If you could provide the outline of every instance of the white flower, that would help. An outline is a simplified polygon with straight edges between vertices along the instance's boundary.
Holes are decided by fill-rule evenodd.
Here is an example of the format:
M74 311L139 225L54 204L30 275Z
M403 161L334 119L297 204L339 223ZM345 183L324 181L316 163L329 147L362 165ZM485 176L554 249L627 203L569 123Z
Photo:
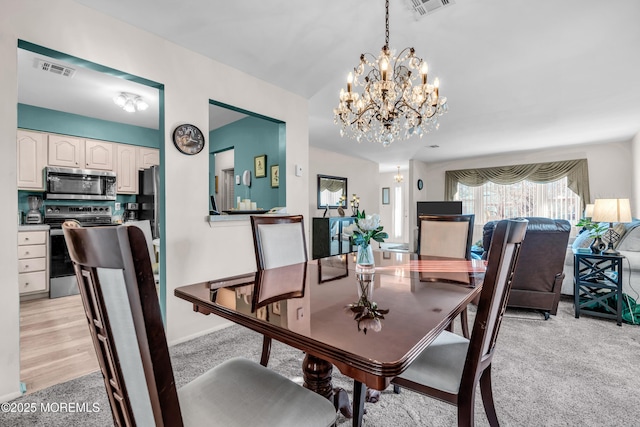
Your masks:
M380 225L380 218L378 214L371 215L367 215L366 218L358 220L358 226L361 230L365 231L371 231L377 229Z

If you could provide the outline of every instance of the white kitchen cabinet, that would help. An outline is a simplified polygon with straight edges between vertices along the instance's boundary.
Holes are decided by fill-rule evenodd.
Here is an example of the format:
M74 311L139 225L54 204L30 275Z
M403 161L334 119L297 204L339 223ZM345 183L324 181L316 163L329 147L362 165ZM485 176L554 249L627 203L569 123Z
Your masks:
M17 130L17 185L18 189L37 190L44 190L44 174L43 170L47 163L47 134L43 133L21 130Z
M137 147L137 162L139 170L146 169L154 165L159 165L160 159L159 150L154 148L145 147L139 146L141 147Z
M48 166L55 166L73 168L84 168L85 156L85 140L83 139L62 135L50 134L48 138Z
M117 183L117 193L122 194L138 194L137 146L122 144L115 144L116 159L115 160L116 165Z
M113 154L114 150L113 143L109 142L93 140L85 140L85 158L84 167L85 169L113 171L114 170L113 163Z
M18 280L19 292L21 296L48 292L49 277L47 256L48 252L48 231L20 231L18 234Z

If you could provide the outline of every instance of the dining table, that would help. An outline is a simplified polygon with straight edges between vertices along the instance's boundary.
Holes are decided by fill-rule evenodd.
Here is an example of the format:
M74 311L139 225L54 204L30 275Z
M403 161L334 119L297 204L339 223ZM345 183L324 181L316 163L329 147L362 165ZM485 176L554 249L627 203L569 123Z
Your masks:
M362 318L362 300L359 296L354 254L347 254L236 276L181 286L175 289L174 295L193 304L194 311L206 314L214 314L305 352L302 370L305 387L330 399L345 416L353 416L353 426L361 426L366 390L383 390L416 359L421 352L480 294L486 261L422 256L412 253L375 251L375 272L369 315ZM353 408L345 391L332 386L333 367L354 380ZM451 280L451 275L467 277L466 281Z

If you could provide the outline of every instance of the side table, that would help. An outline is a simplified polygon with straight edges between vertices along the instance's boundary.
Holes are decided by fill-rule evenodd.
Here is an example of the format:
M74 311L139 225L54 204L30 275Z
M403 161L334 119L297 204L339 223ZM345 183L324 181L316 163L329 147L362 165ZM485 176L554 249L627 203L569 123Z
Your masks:
M597 254L574 251L574 297L575 317L579 318L581 313L617 320L617 325L622 326L622 283L623 275L622 262L625 256L619 255ZM615 309L606 303L611 296L616 296L616 305Z

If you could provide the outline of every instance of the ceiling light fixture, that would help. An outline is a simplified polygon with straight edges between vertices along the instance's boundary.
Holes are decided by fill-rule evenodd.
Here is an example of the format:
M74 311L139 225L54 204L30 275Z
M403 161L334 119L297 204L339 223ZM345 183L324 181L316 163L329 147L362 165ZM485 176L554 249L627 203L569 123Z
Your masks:
M113 99L115 104L122 108L126 111L132 113L138 111L142 111L146 110L150 106L138 95L130 93L122 92L117 96Z
M339 106L334 110L334 122L341 125L341 136L347 135L360 142L362 138L388 146L396 139L407 139L414 135L421 136L439 127L438 118L448 110L445 97L439 97L439 78L435 79L432 85L427 82L428 67L426 62L416 56L414 48L404 48L397 57L389 47L389 0L385 1L385 44L377 58L369 53L360 55L360 63L347 78L347 90L341 89ZM363 86L362 94L353 91L353 86Z
M400 166L397 166L398 171L397 175L394 176L394 179L396 183L400 183L403 182L403 177L400 173Z

